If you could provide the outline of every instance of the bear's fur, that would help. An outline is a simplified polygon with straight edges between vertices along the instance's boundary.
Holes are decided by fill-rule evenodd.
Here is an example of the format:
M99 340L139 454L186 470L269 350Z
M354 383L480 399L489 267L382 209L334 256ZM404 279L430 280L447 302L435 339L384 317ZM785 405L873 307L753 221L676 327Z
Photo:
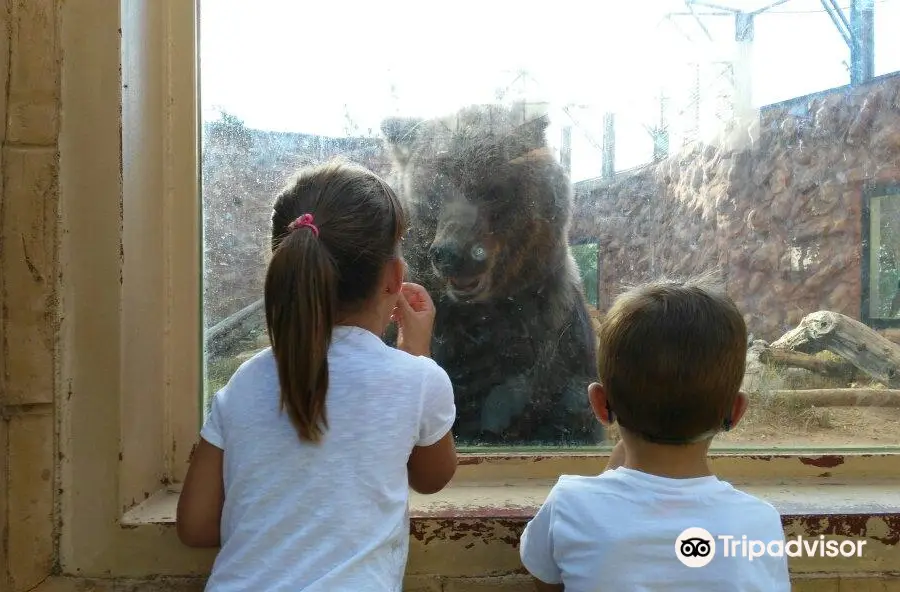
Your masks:
M568 177L547 146L545 134L549 119L544 115L533 116L523 104L506 107L494 105L468 107L445 119L390 118L381 125L395 163L389 183L397 190L410 220L410 232L402 245L412 280L426 287L437 305L432 356L448 373L455 389L458 413L455 434L465 442L520 443L596 443L603 433L588 404L587 386L596 376L595 337L568 239L573 193Z

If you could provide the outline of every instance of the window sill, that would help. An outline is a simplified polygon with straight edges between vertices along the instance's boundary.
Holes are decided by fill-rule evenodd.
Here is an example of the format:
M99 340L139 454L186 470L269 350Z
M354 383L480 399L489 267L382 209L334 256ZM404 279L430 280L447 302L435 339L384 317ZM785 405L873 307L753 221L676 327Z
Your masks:
M810 483L801 481L791 482L734 484L741 489L769 502L779 510L786 525L797 520L823 520L832 526L822 526L810 534L857 536L865 529L865 518L878 517L892 523L892 531L884 534L885 543L900 545L900 480L881 480L867 483ZM416 523L434 520L446 521L497 520L526 522L532 518L546 497L555 480L535 479L523 479L500 482L453 483L439 493L427 496L410 492L410 515L414 531ZM180 487L176 485L162 489L126 513L121 520L122 527L135 527L143 525L174 525Z
M713 471L739 488L768 501L780 511L786 536L807 538L832 537L866 540L863 557L850 559L821 556L790 558L792 573L857 573L880 574L900 572L900 471L896 471L897 454L868 454L803 457L795 455L722 455L713 457ZM410 493L411 530L410 564L416 573L440 573L447 556L467 555L465 564L477 573L507 573L519 569L517 546L523 527L536 513L559 474L597 474L606 463L605 455L479 455L462 457L455 481L443 491L429 496ZM120 522L124 529L168 529L174 525L180 486L176 484L159 491L126 513Z

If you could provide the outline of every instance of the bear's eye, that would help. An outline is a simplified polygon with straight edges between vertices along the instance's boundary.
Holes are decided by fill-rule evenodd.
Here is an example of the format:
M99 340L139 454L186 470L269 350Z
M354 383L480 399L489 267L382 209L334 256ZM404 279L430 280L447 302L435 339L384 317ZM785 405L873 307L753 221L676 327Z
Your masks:
M479 261L483 261L486 257L487 253L483 246L476 246L471 249L471 256L473 260Z

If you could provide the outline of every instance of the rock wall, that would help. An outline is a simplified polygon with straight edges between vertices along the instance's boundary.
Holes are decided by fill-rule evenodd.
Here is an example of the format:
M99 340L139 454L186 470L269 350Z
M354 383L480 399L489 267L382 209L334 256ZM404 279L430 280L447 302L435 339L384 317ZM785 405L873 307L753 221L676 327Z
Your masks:
M690 275L714 269L722 274L729 294L745 312L748 328L758 338L773 340L809 313L828 308L859 319L861 300L861 213L863 184L900 183L900 76L891 76L854 89L841 89L767 108L759 116L759 127L746 132L751 141L739 149L733 146L745 131L729 129L730 139L687 147L679 154L600 187L578 193L572 232L574 240L599 240L602 246L601 302L609 303L625 286L663 275Z

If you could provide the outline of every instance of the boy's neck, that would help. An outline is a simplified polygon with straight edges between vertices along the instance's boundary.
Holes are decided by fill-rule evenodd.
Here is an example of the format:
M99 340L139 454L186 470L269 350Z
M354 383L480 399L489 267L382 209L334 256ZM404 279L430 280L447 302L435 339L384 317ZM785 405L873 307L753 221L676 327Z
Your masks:
M624 467L657 476L676 479L683 479L704 477L713 475L708 462L708 451L711 441L685 445L662 445L647 442L632 436L626 437L623 433L623 440L625 440L626 456Z

